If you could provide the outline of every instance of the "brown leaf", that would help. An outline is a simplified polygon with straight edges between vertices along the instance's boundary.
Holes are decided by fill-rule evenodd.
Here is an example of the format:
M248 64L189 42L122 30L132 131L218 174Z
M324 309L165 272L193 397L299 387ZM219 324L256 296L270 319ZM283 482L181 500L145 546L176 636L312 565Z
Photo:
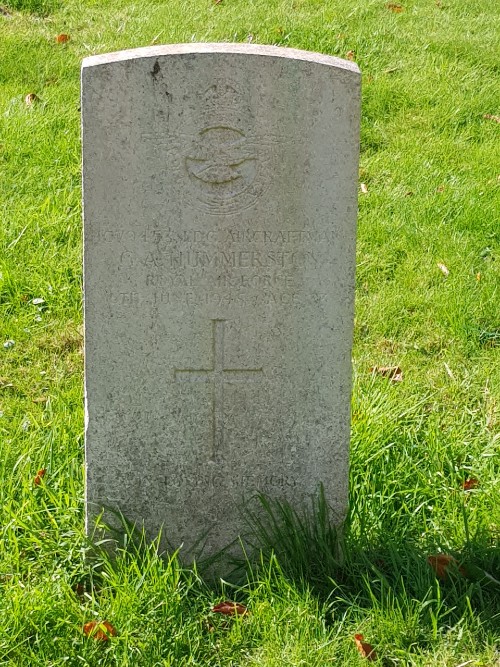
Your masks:
M500 123L500 116L491 114L485 114L484 113L483 118L495 121L495 122Z
M83 597L86 591L85 584L81 583L77 583L73 585L73 590L78 597Z
M346 58L352 61L355 57L355 53L353 50L349 50L346 54Z
M463 484L463 490L465 491L469 491L478 487L479 486L479 482L477 479L473 478L468 478Z
M365 658L370 661L377 661L377 655L373 647L369 643L365 642L362 634L355 634L354 637L357 648L361 656Z
M375 366L370 368L370 373L380 375L389 378L393 382L401 382L403 379L403 375L402 370L399 366L389 367L381 367Z
M60 44L66 43L70 40L70 36L67 34L62 33L62 34L57 35L56 38L55 37L57 43Z
M39 101L39 97L34 93L30 93L25 96L25 103L27 106L31 106L35 103Z
M368 189L365 183L360 183L360 189L363 194L367 194L368 193Z
M42 480L44 477L46 473L46 469L45 468L38 470L38 471L34 479L34 485L36 486L40 485Z
M117 635L117 632L110 622L106 621L91 621L86 623L83 627L83 631L86 636L97 640L104 641L108 641L110 637Z
M448 276L449 274L449 270L443 263L439 263L438 261L437 266L443 274L443 275Z
M448 578L450 570L457 569L465 577L465 572L463 568L458 566L456 559L452 556L447 554L438 554L434 555L428 556L427 560L429 564L434 571L438 579L444 580Z
M403 12L403 8L400 4L394 3L388 3L386 6L389 10L395 13L399 13Z
M248 613L247 607L241 604L230 601L224 601L212 607L211 612L218 613L229 616L244 615Z

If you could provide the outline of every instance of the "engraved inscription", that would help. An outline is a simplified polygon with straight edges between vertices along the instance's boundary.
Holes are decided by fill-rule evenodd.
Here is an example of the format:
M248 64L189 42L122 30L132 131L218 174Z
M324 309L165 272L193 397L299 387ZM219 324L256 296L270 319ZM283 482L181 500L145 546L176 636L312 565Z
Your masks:
M224 434L224 384L228 382L250 382L259 379L263 372L262 368L253 369L247 368L241 369L225 367L224 352L225 320L212 320L212 367L207 369L174 369L175 380L179 382L208 382L212 384L212 444L210 462L216 462L217 455L222 449Z
M138 264L148 268L173 269L196 268L226 268L241 269L274 268L316 267L319 263L319 256L314 251L273 251L263 252L250 250L206 252L197 250L175 251L150 251L138 259L130 249L120 254L119 262L122 267L131 268Z
M256 229L203 230L195 229L175 229L158 221L158 227L149 224L143 231L127 230L101 230L97 232L98 243L137 243L141 241L147 244L160 244L164 246L181 244L208 243L221 243L225 245L236 243L257 243L267 245L299 245L303 243L314 243L318 244L333 243L337 240L337 233L334 229L328 230L299 228L278 230ZM305 224L312 225L310 221L306 220Z
M298 489L298 484L296 479L290 475L276 474L253 474L249 473L241 476L227 477L224 483L227 488L231 488L241 493L247 489L251 489L252 494L256 491L260 491L294 489ZM213 479L199 475L195 477L192 473L177 465L168 465L168 473L164 478L164 484L167 489L181 489L187 486L192 489L198 488L214 490L215 487Z

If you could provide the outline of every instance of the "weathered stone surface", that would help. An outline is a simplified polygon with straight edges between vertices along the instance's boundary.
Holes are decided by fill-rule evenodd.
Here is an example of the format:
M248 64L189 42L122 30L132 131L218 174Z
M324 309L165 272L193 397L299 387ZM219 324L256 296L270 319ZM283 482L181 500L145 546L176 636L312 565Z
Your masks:
M347 504L348 466L360 89L360 74L355 64L318 54L265 46L230 44L190 44L149 48L86 58L82 73L85 275L86 429L87 516L89 529L101 507L116 507L129 519L144 523L151 536L162 527L169 541L190 558L197 540L208 531L204 554L211 554L235 538L241 527L238 506L258 490L299 506L323 484L337 523L343 519Z

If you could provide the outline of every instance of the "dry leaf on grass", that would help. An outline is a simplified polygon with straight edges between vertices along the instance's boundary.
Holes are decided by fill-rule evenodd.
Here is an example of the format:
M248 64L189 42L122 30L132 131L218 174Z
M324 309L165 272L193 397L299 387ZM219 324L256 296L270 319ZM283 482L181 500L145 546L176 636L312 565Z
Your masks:
M91 621L86 623L83 627L83 631L86 636L97 640L104 641L108 641L110 637L117 635L117 632L110 622L106 621Z
M355 56L355 52L353 50L349 50L346 54L346 58L350 60L354 60Z
M374 374L389 378L393 382L401 382L403 379L403 375L402 370L399 366L389 367L384 367L374 366L370 368L370 373Z
M360 183L360 189L363 194L367 194L368 193L368 189L365 183Z
M362 634L355 634L354 637L357 648L361 656L365 658L370 661L377 661L377 655L373 647L369 643L365 642Z
M394 3L388 3L386 6L389 10L395 13L399 13L403 12L403 8L400 4Z
M84 597L86 589L85 584L78 582L80 583L75 583L73 586L73 590L78 597Z
M214 606L211 610L212 612L230 616L246 615L248 611L247 607L241 604L230 601L224 601Z
M485 119L492 120L498 123L500 123L500 116L491 114L484 114L483 117Z
M477 479L473 478L468 478L463 484L463 490L465 491L469 491L478 487L479 486L479 482Z
M66 43L70 40L70 36L67 34L62 34L64 33L57 35L56 38L55 37L57 43L60 44Z
M47 472L45 468L38 470L33 482L34 486L38 486L41 484L42 480L46 474L46 472Z
M438 261L437 266L443 274L444 276L448 276L449 274L449 269L443 263L439 263Z
M448 578L450 571L457 570L465 577L465 572L463 568L458 566L458 563L454 557L448 554L438 554L436 555L432 555L427 558L428 563L435 573L438 579L445 580Z
M31 106L35 103L39 101L39 97L34 93L30 93L25 96L25 103L27 106Z

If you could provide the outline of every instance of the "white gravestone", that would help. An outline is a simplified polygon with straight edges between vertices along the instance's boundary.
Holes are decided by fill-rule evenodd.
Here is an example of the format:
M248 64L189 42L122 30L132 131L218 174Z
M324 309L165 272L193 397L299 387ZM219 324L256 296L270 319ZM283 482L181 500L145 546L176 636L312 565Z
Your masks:
M150 537L160 531L189 560L204 543L203 555L213 554L240 534L242 504L259 491L300 508L323 485L335 522L342 523L347 504L360 92L360 72L355 64L320 54L266 46L231 44L185 44L140 49L86 58L82 69L86 428L86 499L88 531L103 508L118 509L126 518L145 526Z

